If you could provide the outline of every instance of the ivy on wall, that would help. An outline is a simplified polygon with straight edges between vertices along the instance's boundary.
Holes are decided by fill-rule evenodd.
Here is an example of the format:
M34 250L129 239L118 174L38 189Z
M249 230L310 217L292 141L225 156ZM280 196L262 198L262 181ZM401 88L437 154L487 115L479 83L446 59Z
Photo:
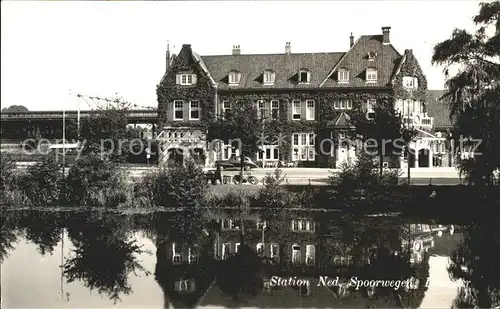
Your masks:
M411 51L407 50L405 53L406 60L403 64L399 73L394 80L393 86L394 92L394 99L413 99L422 102L424 105L424 111L425 109L425 104L427 100L427 82L426 77L419 65L417 60ZM414 90L408 90L403 87L403 77L406 76L417 77L418 81L418 89Z

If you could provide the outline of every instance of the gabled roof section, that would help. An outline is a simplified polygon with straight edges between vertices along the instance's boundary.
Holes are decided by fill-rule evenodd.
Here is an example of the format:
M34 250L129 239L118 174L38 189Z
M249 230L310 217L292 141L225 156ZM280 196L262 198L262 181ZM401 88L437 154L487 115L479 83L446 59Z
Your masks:
M331 128L340 129L347 129L355 127L351 125L350 121L350 117L345 112L341 112L334 120L329 122L327 125L327 127Z
M264 86L261 79L262 74L267 70L273 70L276 74L274 84L271 88L287 89L304 88L317 88L323 79L328 73L328 67L337 63L345 52L335 52L333 53L314 53L280 54L251 54L227 55L201 56L207 68L214 80L219 85L219 89L234 89L234 86L228 86L227 79L228 73L233 70L241 71L241 79L237 88L242 89L269 89L269 86ZM311 74L311 79L309 84L298 83L298 79L299 69L307 68Z
M211 75L210 72L207 67L202 57L200 57L197 53L193 52L193 56L199 63L202 69L207 75L209 78L212 84L212 85L216 86L217 84Z
M434 117L434 127L439 128L451 128L453 125L451 120L449 116L450 114L449 104L448 100L444 99L439 99L445 94L446 90L428 90L426 109L428 116Z
M401 55L391 44L385 45L382 43L383 35L363 35L358 39L348 51L330 71L324 80L320 83L320 87L385 87L389 85L396 65L401 57ZM365 72L367 67L373 67L377 68L378 78L376 83L365 84ZM347 68L350 72L350 81L346 84L337 82L335 74L339 68ZM374 60L368 60L368 52L375 52L377 55Z

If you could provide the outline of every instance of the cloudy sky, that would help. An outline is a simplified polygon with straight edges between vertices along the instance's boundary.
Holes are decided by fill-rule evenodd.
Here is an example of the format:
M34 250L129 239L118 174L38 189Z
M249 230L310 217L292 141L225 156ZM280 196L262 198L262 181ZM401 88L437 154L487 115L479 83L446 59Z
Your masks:
M349 2L335 1L304 2L298 1L199 2L185 1L177 2L149 1L144 2L126 1L86 1L82 2L64 1L1 1L1 107L17 104L26 105L30 110L77 109L76 93L93 96L113 96L116 92L126 100L144 106L156 106L155 88L165 70L165 53L168 40L173 53L177 53L183 44L191 44L194 50L201 55L230 54L233 44L241 45L242 53L283 53L286 40L292 43L292 52L330 52L347 50L351 31L357 37L364 34L381 34L381 26L391 26L391 41L401 54L406 49L413 49L428 78L429 89L442 89L444 80L441 68L431 66L432 49L435 44L449 37L454 28L474 29L471 19L477 12L479 1L465 0L421 1L353 1ZM80 103L83 110L87 103Z

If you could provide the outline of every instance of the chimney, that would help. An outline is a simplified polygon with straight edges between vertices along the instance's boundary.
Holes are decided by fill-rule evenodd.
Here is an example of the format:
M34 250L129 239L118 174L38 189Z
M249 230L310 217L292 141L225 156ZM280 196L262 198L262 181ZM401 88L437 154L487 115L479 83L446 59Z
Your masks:
M239 55L241 54L240 45L233 45L232 55Z
M170 59L171 61L170 56L169 43L167 40L167 44L166 59L166 71L168 71L170 67Z
M382 27L383 41L381 42L385 45L391 44L390 43L390 31L391 27L387 26L386 27Z
M286 42L285 47L285 54L291 54L291 42Z
M350 46L351 48L354 44L354 37L352 32L351 31L350 40Z

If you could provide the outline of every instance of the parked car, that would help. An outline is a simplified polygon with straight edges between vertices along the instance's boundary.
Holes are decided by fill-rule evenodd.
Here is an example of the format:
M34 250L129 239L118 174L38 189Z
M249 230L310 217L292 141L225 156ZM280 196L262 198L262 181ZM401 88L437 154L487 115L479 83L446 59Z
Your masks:
M223 169L228 169L232 168L239 169L241 165L241 157L239 156L232 156L227 160L219 160L215 162L215 166L220 166L222 170ZM244 170L247 171L252 169L253 168L258 168L258 165L252 161L249 157L245 157L244 160Z

